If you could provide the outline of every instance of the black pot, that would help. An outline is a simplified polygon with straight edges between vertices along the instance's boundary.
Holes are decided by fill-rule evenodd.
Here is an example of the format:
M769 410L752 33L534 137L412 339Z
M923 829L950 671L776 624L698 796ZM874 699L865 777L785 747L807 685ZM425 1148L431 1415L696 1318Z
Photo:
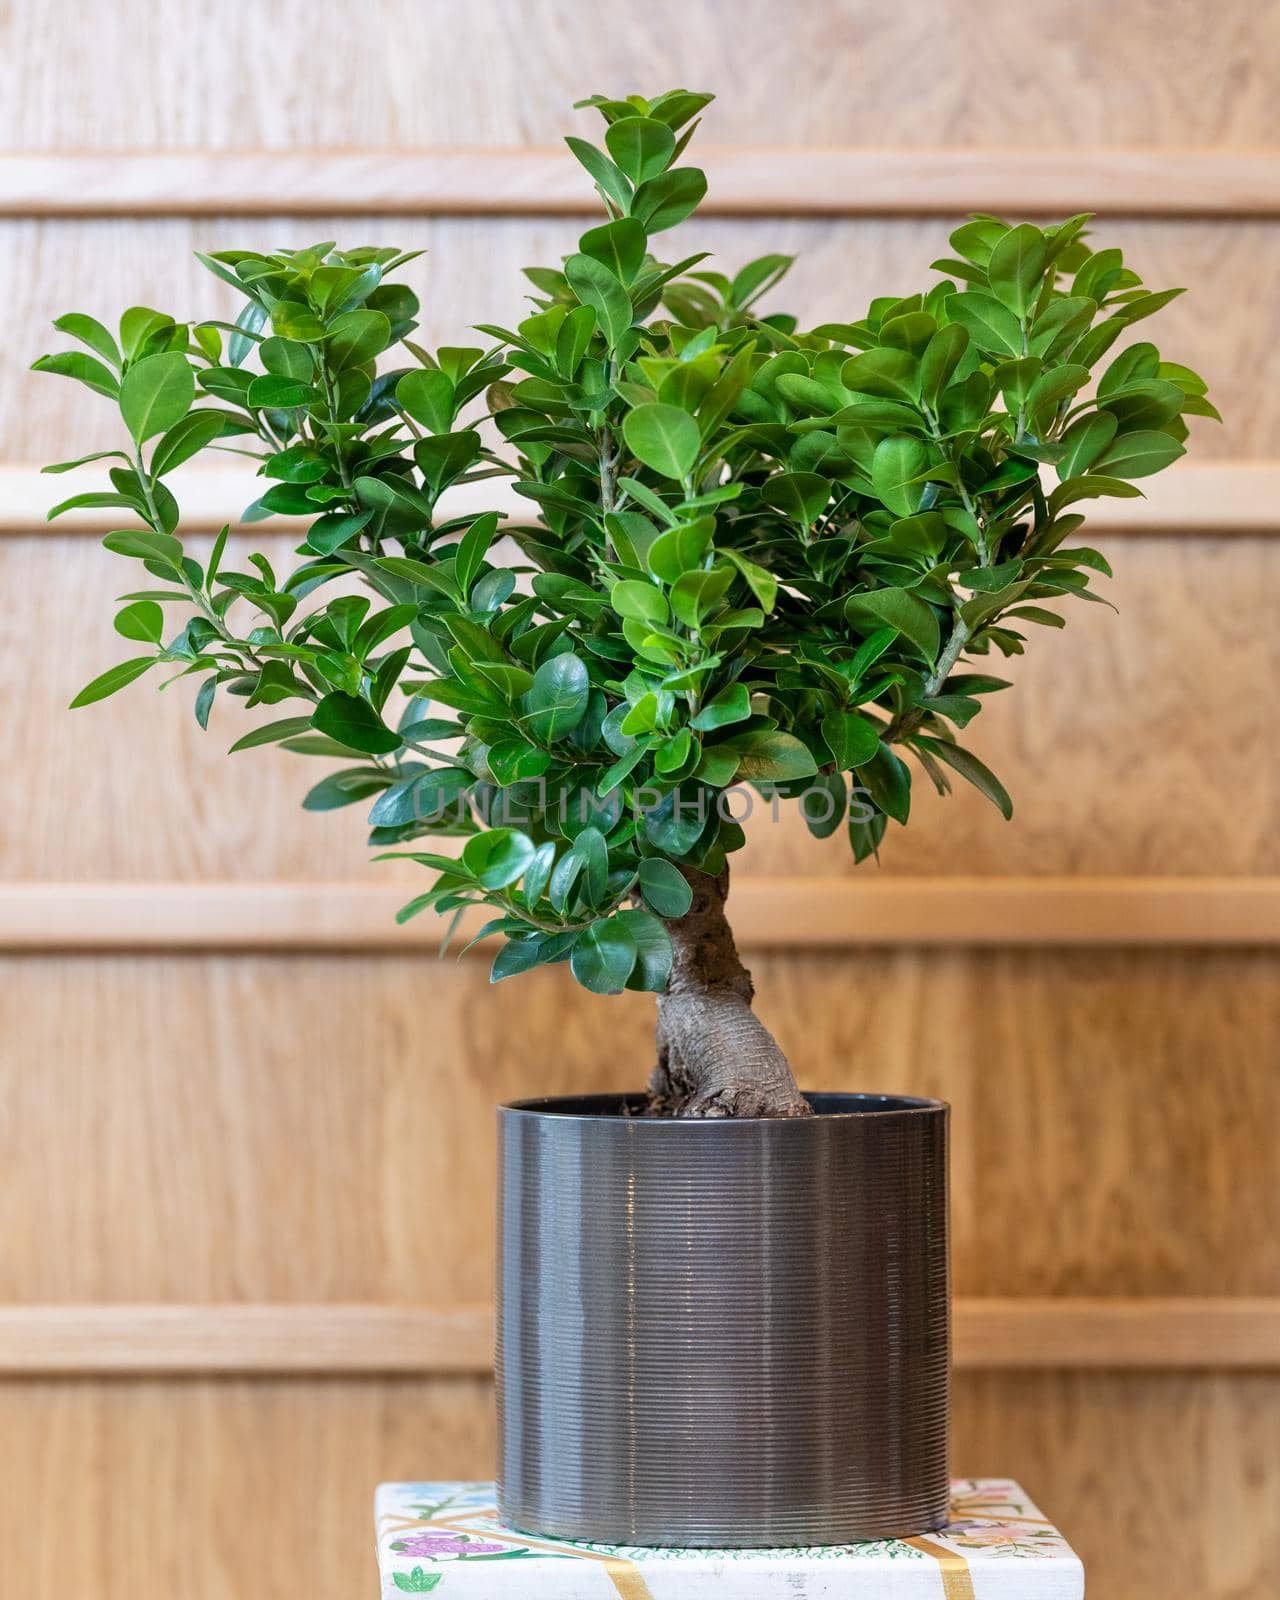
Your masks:
M498 1335L499 1507L506 1522L529 1532L617 1544L740 1547L828 1544L925 1532L945 1524L948 1506L949 1295L947 1229L947 1106L898 1096L811 1095L813 1119L671 1120L637 1116L641 1101L602 1096L518 1102L500 1109Z

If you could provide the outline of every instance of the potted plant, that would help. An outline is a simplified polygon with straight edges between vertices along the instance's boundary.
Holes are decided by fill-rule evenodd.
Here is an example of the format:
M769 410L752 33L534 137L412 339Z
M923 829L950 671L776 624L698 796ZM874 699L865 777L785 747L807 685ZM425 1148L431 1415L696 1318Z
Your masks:
M815 835L844 832L859 862L908 819L914 770L943 791L959 776L1010 815L1010 797L961 736L1002 680L992 658L1021 654L1028 627L1062 625L1055 601L1088 600L1105 558L1075 541L1089 498L1123 494L1182 455L1188 415L1215 415L1200 378L1142 341L1111 349L1179 291L1148 292L1115 248L1092 249L1082 215L1047 229L979 215L958 228L925 291L877 299L863 316L810 329L758 306L791 262L770 254L727 276L695 253L665 265L653 241L695 211L707 185L682 156L709 96L677 90L650 100L593 98L603 142L567 141L597 187L605 213L560 267L531 267L533 310L514 329L482 324L484 344L427 351L413 341L417 300L394 276L412 256L393 248L222 251L201 260L245 300L236 322L184 322L142 306L125 311L117 336L81 313L54 324L88 348L38 360L118 403L127 443L47 470L107 459L111 487L55 506L118 509L134 522L103 542L146 571L114 625L143 648L80 691L75 706L102 699L156 667L196 679L195 716L206 727L218 692L286 711L239 739L338 763L305 796L308 810L366 804L378 852L409 856L433 877L400 916L484 907L495 981L555 962L600 995L641 988L657 995L657 1063L646 1093L504 1107L499 1352L503 1510L522 1528L615 1541L730 1544L811 1543L919 1531L946 1519L948 1346L945 1107L934 1101L804 1094L761 1020L725 914L730 858L745 842L731 797L744 786L797 801ZM184 548L170 473L206 447L252 454L265 484L248 517L310 517L296 567L281 574L259 553L228 567L225 528L203 561ZM450 490L502 475L529 505L525 521L451 511Z

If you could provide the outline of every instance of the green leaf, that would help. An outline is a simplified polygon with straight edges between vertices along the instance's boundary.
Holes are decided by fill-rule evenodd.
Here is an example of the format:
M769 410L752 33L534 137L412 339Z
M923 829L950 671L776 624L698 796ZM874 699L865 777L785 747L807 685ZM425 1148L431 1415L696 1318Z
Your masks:
M311 789L302 801L303 809L312 812L322 812L341 808L358 802L387 787L387 775L376 768L357 767L344 769L330 774Z
M940 634L937 620L930 606L913 591L896 587L887 587L850 596L846 602L846 615L856 624L869 617L889 626L912 643L931 662L936 659L940 646Z
M380 794L369 814L370 825L377 827L398 827L410 824L428 824L442 820L448 809L473 782L471 774L462 768L444 767L415 772L393 783Z
M610 590L610 605L619 616L656 626L665 626L669 620L668 604L661 590L653 584L637 579L629 579L616 582Z
M434 434L447 434L451 430L455 414L455 386L447 374L437 368L419 368L406 373L397 384L395 392L398 403L411 418Z
M151 460L151 475L157 479L192 457L221 435L226 419L220 412L195 411L189 413L165 432L155 445Z
M504 889L521 878L536 853L536 846L529 837L513 828L496 828L469 839L462 852L462 865L488 890Z
M334 691L324 697L316 706L312 719L312 726L352 749L371 754L389 753L401 747L400 736L387 727L368 700L342 691Z
M601 191L624 213L629 209L633 194L632 186L620 169L593 145L575 137L567 137L565 143L592 178Z
M364 365L386 349L391 340L391 326L388 317L382 311L359 309L342 314L332 323L325 346L325 361L336 372Z
M121 509L138 510L133 497L118 493L90 491L73 496L53 506L47 513L47 520L51 521L70 511L80 509Z
M132 640L159 645L162 641L164 624L162 607L154 601L144 600L128 605L117 614L114 620L114 629L124 637Z
M683 916L692 905L693 895L690 885L676 866L660 857L648 857L641 860L639 867L640 886L646 903L661 917L675 919Z
M240 367L254 346L255 338L266 321L266 312L263 306L251 300L242 309L235 322L236 331L229 340L227 346L227 359L232 368Z
M1123 435L1112 443L1092 464L1093 470L1100 474L1127 480L1149 476L1165 468L1185 453L1184 447L1168 433L1144 430Z
M552 761L550 753L532 746L522 739L501 740L488 749L488 762L490 771L501 788L536 778L547 771Z
M85 384L94 391L114 399L119 395L119 386L115 377L106 367L92 357L76 350L41 357L33 363L32 370L71 377Z
M571 971L578 982L590 991L603 994L619 993L624 989L637 959L636 944L626 926L615 917L595 921L579 935L570 958Z
M157 662L157 657L148 655L131 659L113 666L96 678L77 694L70 704L72 710L103 699L113 694L138 678Z
M630 217L623 217L588 231L579 240L580 252L602 264L622 285L631 285L643 263L647 245L645 230L640 222Z
M690 215L705 196L707 187L705 174L697 168L675 168L645 183L637 190L631 205L631 211L642 223L650 235L673 227Z
M1025 223L1011 229L1001 237L992 250L987 265L988 279L993 295L1020 319L1025 317L1037 297L1048 258L1047 245L1042 231L1033 225Z
M144 306L135 306L127 309L120 318L120 344L125 358L131 361L135 359L154 335L174 328L174 319L169 315Z
M281 337L307 343L316 342L324 338L326 331L325 325L309 306L295 300L284 299L276 303L271 309L271 320L273 331Z
M623 436L628 447L643 464L667 478L682 480L691 472L698 455L701 441L698 425L692 416L675 406L654 402L640 405L628 413L623 423Z
M462 594L468 595L497 531L499 520L497 512L491 512L477 517L463 536L458 546L455 558L455 579Z
M700 731L707 731L744 720L751 715L750 697L746 688L742 683L734 683L722 689L707 702L691 720L690 727Z
M122 451L114 450L104 450L93 452L73 460L43 466L40 470L44 474L62 474L98 460L113 458L128 464L131 458Z
M203 680L194 703L194 715L201 729L207 731L209 718L218 685L216 675Z
M929 451L923 441L909 435L892 435L877 444L872 461L871 474L872 485L880 501L898 517L911 516L918 510L925 485L915 481L930 465Z
M175 573L182 575L183 547L178 540L170 536L146 530L122 530L107 534L102 541L104 547L110 551L137 559L157 561L172 569Z
M778 581L771 572L734 550L726 549L720 553L738 569L763 611L767 614L773 611L777 601Z
M253 378L249 386L246 397L247 404L254 409L266 408L284 410L315 404L323 398L320 391L308 384L295 379L269 374Z
M936 407L939 399L960 362L968 346L969 336L967 329L959 324L951 324L938 330L920 358L920 387L921 397L929 407Z
M703 559L709 546L709 536L703 528L695 524L684 524L669 530L655 539L646 556L646 562L650 571L666 583L674 585L685 572L695 569Z
M377 511L391 512L423 527L430 527L433 514L432 502L407 478L389 474L385 477L357 476L353 487L362 506Z
M623 118L609 126L605 135L605 144L614 162L632 183L638 185L662 172L673 157L675 149L675 138L671 129L663 123L646 117L637 116Z
M114 338L104 325L91 316L80 313L69 313L56 318L53 323L54 328L67 334L85 344L118 370L122 363L121 353Z
M863 765L874 757L879 746L879 735L875 725L856 713L837 709L824 717L821 726L822 735L831 751L837 768L843 771Z
M312 523L307 533L307 543L309 548L323 555L329 555L349 542L371 519L374 513L370 508L357 513L335 512L326 514Z
M904 826L909 817L911 777L909 767L891 750L882 743L871 760L859 766L856 771L860 786L865 788L881 811Z
M996 805L1006 819L1011 818L1013 809L1012 800L995 775L972 753L946 740L938 740L917 734L915 741L948 765L977 788Z
M661 993L666 989L672 968L673 956L671 939L663 923L644 909L636 908L617 911L614 919L631 938L636 948L637 960L627 982L627 987L653 993Z
M1048 506L1051 515L1055 516L1068 505L1084 499L1107 496L1125 498L1141 496L1142 491L1130 483L1113 476L1096 475L1091 473L1063 483L1049 495Z
M921 382L922 367L920 362L907 351L890 348L868 350L844 362L839 376L843 387L856 393L894 400L914 401Z
M176 350L145 357L130 368L124 377L120 391L120 408L124 421L136 443L140 444L174 426L189 410L194 400L195 388L193 373L186 357Z
M1062 435L1063 455L1056 465L1056 471L1060 480L1072 478L1090 470L1097 458L1116 435L1118 426L1116 418L1110 412L1100 411L1079 417Z
M731 750L740 757L737 775L743 781L765 781L778 782L810 776L817 772L817 765L809 749L792 734L778 730L760 730L737 735L714 748Z
M806 788L800 799L801 812L811 834L818 838L827 838L838 829L848 814L847 793L844 777L838 772L818 775Z
M819 475L805 472L783 472L767 480L761 489L761 499L791 520L800 523L806 530L812 527L826 507L831 496L831 484Z
M627 291L606 265L589 255L577 254L569 257L565 263L565 274L571 288L581 303L593 307L610 348L615 348L630 328L633 317L632 302Z
M312 728L312 719L309 715L281 719L261 726L244 735L231 746L228 754L277 742L307 733Z
M414 457L433 492L438 493L471 466L480 454L481 442L479 434L473 428L419 440L414 447ZM409 498L423 504L429 504L415 489ZM401 501L405 498L404 489L399 487ZM397 486L404 485L404 480L396 479ZM357 485L369 481L361 479Z
M948 297L945 303L946 314L952 322L963 326L980 349L990 354L1022 356L1022 332L1017 319L1007 307L992 297L976 291L965 291Z
M533 687L522 697L523 724L530 735L541 743L548 744L564 738L576 728L586 711L590 692L589 678L584 663L572 653L562 653L547 660L535 671Z
M1008 224L991 217L975 217L955 230L949 237L949 242L958 255L967 261L981 267L985 267L995 246L1008 230Z
M508 977L518 975L533 969L548 959L547 952L551 940L543 936L509 939L497 953L490 967L490 983L497 983Z

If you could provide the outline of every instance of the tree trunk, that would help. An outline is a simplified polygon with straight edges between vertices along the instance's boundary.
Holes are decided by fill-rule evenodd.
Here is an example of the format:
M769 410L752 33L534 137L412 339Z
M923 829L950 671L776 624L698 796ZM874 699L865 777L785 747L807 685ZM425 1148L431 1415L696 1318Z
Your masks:
M785 1055L752 1010L753 984L740 960L724 910L728 889L728 869L717 879L691 869L683 869L695 897L686 915L666 922L673 949L673 966L667 990L658 996L657 1061L649 1086L649 1109L653 1114L690 1117L798 1117L812 1114L798 1089Z

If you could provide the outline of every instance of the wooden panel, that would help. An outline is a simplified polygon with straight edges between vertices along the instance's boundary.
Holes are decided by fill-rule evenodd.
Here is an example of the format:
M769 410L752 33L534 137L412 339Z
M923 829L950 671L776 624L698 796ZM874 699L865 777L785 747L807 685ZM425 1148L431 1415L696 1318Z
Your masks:
M159 1374L484 1374L492 1370L493 1316L489 1306L432 1309L371 1305L266 1305L38 1306L0 1307L0 1376ZM1068 1369L1280 1369L1280 1300L965 1299L953 1306L954 1363L958 1370Z
M371 1490L379 1480L492 1476L494 1449L491 1387L480 1379L0 1382L0 1591L19 1596L57 1596L91 1572L93 1600L225 1600L225 1596L306 1594L314 1600L347 1600L372 1591ZM953 1469L959 1475L1015 1476L1052 1514L1085 1558L1090 1600L1165 1600L1176 1591L1204 1600L1259 1600L1270 1594L1280 1558L1274 1507L1280 1494L1280 1380L1272 1376L969 1374L956 1381Z
M637 994L606 1000L579 991L562 969L532 974L494 993L481 962L439 964L412 957L13 957L0 962L0 1238L0 1303L269 1302L465 1305L489 1300L493 1281L494 1104L515 1097L639 1088L652 1064L652 1000ZM951 1101L955 1278L959 1295L1274 1296L1280 1293L1280 1233L1259 1223L1274 1210L1280 1155L1262 1131L1280 1122L1280 1015L1275 954L1247 952L892 952L753 956L760 1007L808 1087L933 1094Z
M96 1600L222 1600L230 1596L308 1596L308 1600L356 1600L377 1590L373 1551L373 1488L381 1479L492 1477L494 1452L491 1385L481 1378L450 1379L325 1382L275 1381L0 1383L0 1426L7 1445L0 1459L0 1593L46 1600L80 1586Z
M1235 533L1280 533L1280 461L1198 462L1190 459L1149 482L1139 499L1103 499L1090 509L1089 534L1167 534L1181 532L1225 536ZM263 487L250 462L226 459L225 463L190 465L167 480L181 503L183 531L216 531L229 522L238 533L247 533L255 525L242 522L242 513ZM34 534L45 522L49 509L67 493L66 480L44 474L39 465L0 464L0 533ZM528 520L528 504L504 482L486 481L447 489L439 504L440 520L498 509L515 520ZM79 509L57 518L58 531L100 536L120 518L114 513ZM305 529L308 518L278 517L270 523L270 532Z
M1175 1595L1204 1600L1260 1600L1274 1593L1280 1562L1280 1385L1274 1378L1026 1374L962 1375L954 1387L954 1471L1015 1477L1040 1504L1047 1505L1084 1560L1089 1600L1168 1600Z
M1120 611L1080 606L1065 633L1039 632L1024 659L999 668L1018 686L992 699L967 740L1005 781L1017 807L1011 824L967 784L946 800L919 782L910 829L891 829L881 867L856 868L842 838L814 841L790 806L776 824L761 806L739 874L847 875L864 884L888 875L1280 875L1280 769L1266 758L1280 670L1272 597L1280 588L1280 541L1239 537L1230 543L1154 538L1115 545L1112 596ZM144 682L105 704L69 715L65 706L82 684L131 651L111 629L112 599L131 583L129 566L81 537L53 534L0 541L0 583L11 598L5 645L15 661L39 665L39 670L0 677L0 716L21 759L0 766L0 876L1 880L360 880L371 885L421 881L417 869L368 864L362 807L320 816L299 812L299 801L328 765L265 749L226 758L226 747L250 726L239 705L218 703L207 735L194 724L189 686L179 683L160 696ZM261 547L286 559L288 546L273 538Z
M65 342L48 324L68 308L86 311L113 325L124 307L140 302L191 317L224 315L239 306L234 292L207 274L191 253L235 246L269 248L333 238L349 244L384 242L428 250L402 274L423 298L421 340L428 345L467 342L467 329L481 320L507 325L521 315L528 286L519 271L526 264L553 264L574 248L582 227L578 218L429 219L413 214L372 219L335 215L316 218L231 218L71 221L0 220L0 340L10 356L0 367L0 457L12 463L40 463L119 443L120 421L112 405L69 381L25 370L36 354ZM1202 371L1224 416L1224 426L1192 418L1194 460L1273 458L1280 433L1280 392L1257 353L1280 345L1280 301L1273 289L1280 272L1280 222L1155 222L1113 218L1098 222L1096 237L1121 246L1152 287L1186 286L1189 293L1133 332L1136 339L1154 336L1165 353ZM874 295L909 292L932 280L929 264L947 251L946 239L957 218L885 221L776 219L744 220L709 217L692 221L662 241L670 253L710 250L725 271L769 250L797 254L791 277L767 301L769 308L793 310L810 324L859 315Z
M1269 152L1173 149L1073 151L836 149L708 145L695 153L710 182L703 215L918 216L969 210L1041 216L1093 213L1129 216L1274 216L1280 213L1280 166ZM588 175L560 149L441 150L412 150L0 155L0 216L10 216L373 215L419 212L427 216L596 215L600 203Z
M884 945L992 947L1034 946L1223 945L1280 945L1280 879L904 878L878 882L865 875L856 881L783 877L735 882L732 901L735 935L745 949L814 949ZM393 920L406 892L393 886L334 884L0 884L0 950L109 951L438 950L447 924L436 917L420 917L401 928ZM465 915L457 934L459 944L477 933L490 914L479 907ZM480 944L472 953L487 958L494 947Z
M269 27L245 1L204 9L173 0L118 0L108 8L49 0L39 7L14 8L0 61L0 144L13 149L137 149L552 143L587 120L569 106L590 91L651 93L678 82L719 91L707 134L722 142L844 144L1009 146L1039 149L1104 144L1222 146L1280 143L1274 87L1280 64L1274 9L1264 0L1209 7L1192 0L1129 0L1121 12L1105 0L1045 0L1001 14L999 27L982 27L928 5L889 6L878 0L780 6L773 0L655 0L614 6L604 27L594 0L543 0L534 8L509 0L384 0L363 10L357 27L342 0L274 0Z

